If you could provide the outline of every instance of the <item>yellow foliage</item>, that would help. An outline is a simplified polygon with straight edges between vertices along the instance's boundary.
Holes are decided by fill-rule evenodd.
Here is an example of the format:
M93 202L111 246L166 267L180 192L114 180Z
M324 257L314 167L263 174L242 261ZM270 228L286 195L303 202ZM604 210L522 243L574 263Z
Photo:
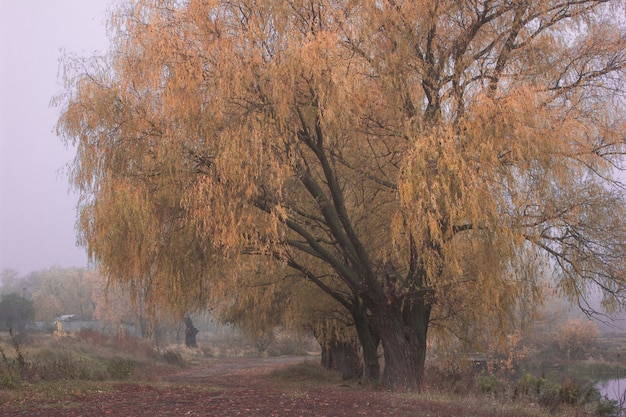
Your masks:
M431 313L439 322L450 320L452 329L471 321L501 335L514 334L508 326L521 300L540 303L542 275L537 265L547 258L559 274L556 284L573 299L595 286L604 288L606 305L618 307L624 296L626 233L624 199L616 189L615 168L623 167L625 42L617 20L606 18L606 7L596 1L562 2L352 1L199 1L155 3L141 0L121 4L111 19L113 48L103 60L66 60L66 93L58 99L63 111L57 129L78 151L70 178L81 193L79 228L81 242L110 278L147 291L152 302L187 309L235 302L266 307L283 289L291 297L316 298L320 291L347 310L361 304L380 330L412 328L422 348ZM252 254L266 257L263 278L279 273L286 280L265 280L249 271L259 260ZM269 292L249 290L263 281L282 282ZM303 292L287 283L293 278L315 284ZM261 308L271 322L276 311Z

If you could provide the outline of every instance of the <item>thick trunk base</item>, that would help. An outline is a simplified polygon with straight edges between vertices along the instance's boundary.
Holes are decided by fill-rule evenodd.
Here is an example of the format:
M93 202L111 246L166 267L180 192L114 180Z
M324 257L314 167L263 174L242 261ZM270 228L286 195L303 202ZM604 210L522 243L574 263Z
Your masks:
M387 309L380 319L380 334L384 352L384 367L382 383L385 388L395 390L418 391L422 389L424 378L427 342L426 338L430 313L430 307L423 305L415 304L403 309Z
M425 366L425 346L421 346L417 343L412 343L395 336L390 340L383 340L384 356L384 368L382 380L383 386L388 389L402 391L420 391L423 385Z

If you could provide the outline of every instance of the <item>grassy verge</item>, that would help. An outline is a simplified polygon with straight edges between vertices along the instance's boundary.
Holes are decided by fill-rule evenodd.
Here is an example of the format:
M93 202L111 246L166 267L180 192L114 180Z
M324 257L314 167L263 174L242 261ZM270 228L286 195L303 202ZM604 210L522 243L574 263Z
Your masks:
M44 334L34 334L18 335L12 333L0 335L0 402L10 397L20 396L19 391L27 391L33 395L63 395L67 392L74 393L84 388L99 390L106 389L105 381L144 380L155 374L182 366L184 362L181 355L175 351L158 352L143 340L126 335L120 336L109 336L93 331L87 330L68 337L55 337Z
M396 408L400 410L415 409L415 416L441 416L462 415L466 417L491 417L496 416L519 417L578 416L586 415L581 411L580 415L571 407L567 406L561 407L559 411L549 410L537 403L531 403L525 400L519 401L501 396L489 395L479 392L467 392L461 395L455 393L429 389L422 393L399 393L363 386L356 380L346 381L342 379L340 374L323 368L319 364L312 362L306 362L274 370L269 375L270 379L281 385L281 389L288 395L294 395L312 390L331 392L341 392L342 397L368 398L372 401L380 401L390 405L390 411Z
M4 404L11 404L15 405L33 402L58 401L62 400L73 399L94 394L101 394L113 391L112 390L113 381L60 380L62 381L44 381L36 383L23 383L19 389L5 390L0 390L0 406Z
M310 388L319 387L335 386L342 383L341 375L337 372L325 369L317 363L310 361L306 361L301 363L280 368L273 371L269 375L272 379L284 384Z
M339 374L325 369L312 361L282 368L272 372L269 377L284 385L285 389L297 389L301 390L314 389L342 390L354 392L381 393L394 400L413 402L420 407L436 411L441 410L442 415L454 415L454 407L462 406L463 415L468 416L578 416L613 416L619 411L616 405L602 398L592 384L568 378L561 380L548 376L534 376L526 372L515 380L502 379L494 375L478 375L464 382L467 389L463 390L449 389L451 385L439 384L439 388L431 386L422 393L392 393L361 386L357 381L342 381Z
M602 361L595 361L591 360L582 362L575 363L568 367L568 371L577 376L594 380L602 380L626 378L626 366L614 363L610 363Z
M66 401L70 404L77 399L112 392L119 381L125 381L136 387L155 386L156 376L175 371L188 364L206 362L207 358L200 350L177 349L158 352L146 342L138 338L108 336L95 332L81 332L71 337L56 338L50 335L30 335L22 337L0 334L0 404L17 405L32 402ZM501 379L495 375L466 376L453 384L449 381L427 381L428 389L423 393L395 393L372 387L364 387L357 381L343 381L338 373L326 370L313 361L283 366L268 374L266 387L280 387L279 391L295 398L306 398L309 392L338 393L356 398L375 397L403 409L427 410L416 414L401 414L414 416L441 415L533 417L610 415L616 409L593 395L593 391L571 379L562 379L525 373L512 380ZM615 364L587 361L572 366L587 374L615 371ZM210 388L205 385L186 384L186 389L194 392ZM219 390L237 390L230 385ZM464 390L453 388L460 384L464 386ZM626 368L620 368L626 375Z

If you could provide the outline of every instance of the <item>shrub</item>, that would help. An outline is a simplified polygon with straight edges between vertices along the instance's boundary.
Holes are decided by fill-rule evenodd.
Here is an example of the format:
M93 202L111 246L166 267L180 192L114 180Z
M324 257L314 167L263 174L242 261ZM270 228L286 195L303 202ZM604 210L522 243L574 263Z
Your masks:
M76 339L80 340L95 346L105 346L107 343L107 339L108 339L106 335L100 331L92 328L84 328L76 332L75 335Z
M4 294L0 296L0 330L4 331L16 328L20 330L24 330L27 324L35 318L35 308L32 300L28 300L18 293L13 293L9 294Z
M69 352L59 352L55 353L49 352L42 352L39 356L44 358L33 363L33 367L38 378L49 381L66 380L89 380L94 379L94 373L90 366L83 361L78 359Z
M3 365L0 369L0 389L14 389L19 387L21 383L21 379L19 370L10 367L6 368Z
M566 355L568 359L584 359L589 356L596 344L598 337L598 329L596 324L588 320L570 319L560 330L557 335L557 344L560 351Z
M117 337L112 338L112 342L111 346L117 350L132 353L150 358L158 358L158 354L153 345L148 340L137 337L127 332L120 332Z
M0 346L0 355L2 359L0 363L0 389L15 389L20 385L21 381L21 375L20 370L16 363L12 360L8 358L5 354L4 350Z
M181 368L184 364L184 361L181 354L172 350L166 350L162 355L162 357L168 364L181 366Z
M540 378L541 384L538 399L539 404L552 410L556 409L561 404L561 400L560 393L561 387L559 383L551 379L547 378Z
M561 402L574 405L579 403L583 396L583 389L579 383L570 378L566 378L562 383L559 392L559 397Z
M270 356L291 355L305 355L306 353L305 343L306 343L302 337L287 332L283 332L275 336L272 341L271 345L269 345L267 351Z
M602 416L610 417L614 417L619 416L622 410L617 400L611 400L607 398L603 398L599 400L596 410L597 415Z
M132 374L135 368L135 364L132 360L128 359L117 358L113 358L109 363L107 367L108 372L112 379L125 380L129 378Z
M504 391L506 386L505 382L500 379L496 376L492 374L488 375L481 375L476 378L476 382L480 390L484 393L490 395L496 395Z
M0 356L2 360L0 368L2 375L0 384L8 388L16 388L24 380L32 380L36 374L36 366L28 359L26 354L23 349L21 341L23 338L17 336L11 330L9 331L11 343L16 357L10 358L5 354L4 350L0 347Z
M526 372L518 379L515 390L515 394L520 396L525 397L539 398L544 379L535 376L531 374Z
M529 373L524 373L518 380L515 389L515 394L519 396L526 397L534 400L545 406L552 407L562 403L565 395L574 396L576 391L569 391L574 388L573 382L567 386L564 392L563 387L557 382L549 378L535 376Z
M271 377L285 382L306 382L312 384L317 384L336 383L341 374L323 367L319 363L315 363L308 361L304 361L304 362L279 368L274 370L270 374Z

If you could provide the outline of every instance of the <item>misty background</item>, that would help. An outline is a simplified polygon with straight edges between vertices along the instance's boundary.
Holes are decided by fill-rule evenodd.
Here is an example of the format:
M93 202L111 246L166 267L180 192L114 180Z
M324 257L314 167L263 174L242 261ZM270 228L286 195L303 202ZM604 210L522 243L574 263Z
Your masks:
M50 105L51 99L61 91L60 58L67 53L86 57L108 51L106 24L109 9L114 2L110 0L0 0L0 271L13 270L12 276L24 276L33 271L39 271L53 267L66 268L87 267L87 257L84 249L77 246L75 228L77 195L70 191L65 170L74 157L75 149L65 147L53 131L60 111ZM618 327L625 329L624 315L619 315ZM592 304L597 308L597 297L592 297Z
M22 274L54 266L65 267L83 267L87 265L85 250L76 246L75 222L77 195L70 192L64 168L73 158L75 150L66 148L56 136L54 130L59 110L50 106L51 98L60 91L59 59L65 52L91 57L96 51L105 52L109 46L106 31L107 10L110 0L0 0L0 270L12 269Z

